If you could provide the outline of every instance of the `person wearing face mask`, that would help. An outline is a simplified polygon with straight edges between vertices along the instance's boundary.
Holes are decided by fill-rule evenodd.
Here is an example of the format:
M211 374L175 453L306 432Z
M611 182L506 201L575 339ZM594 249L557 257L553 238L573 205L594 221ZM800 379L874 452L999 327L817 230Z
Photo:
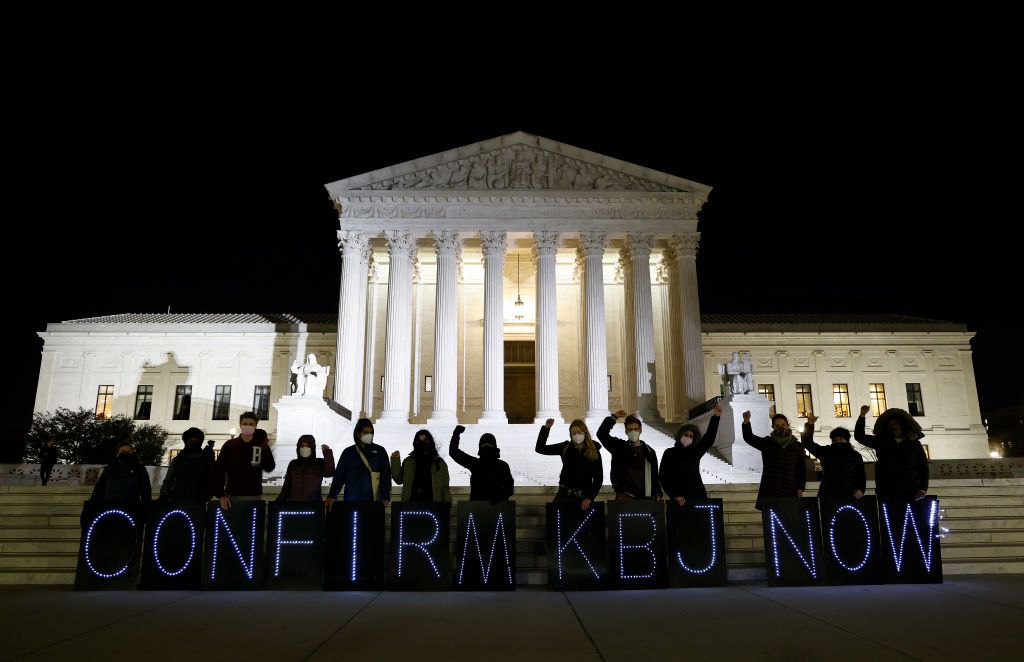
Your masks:
M323 459L316 456L316 441L312 434L299 436L297 444L297 458L289 463L281 490L276 501L322 501L322 480L333 476L335 468L333 453L328 445L322 444Z
M486 433L479 438L478 457L474 457L459 448L461 434L465 431L465 427L458 425L454 430L449 446L449 456L456 462L471 472L471 489L470 500L496 503L510 499L514 489L514 481L508 464L499 459L500 454L494 434Z
M143 515L152 495L152 487L147 469L137 461L130 441L117 443L115 455L116 459L104 468L98 479L89 501L118 502Z
M919 440L924 437L921 427L908 412L900 409L888 409L879 416L875 423L872 436L865 433L866 415L871 407L862 405L853 436L858 442L877 451L875 470L876 496L883 501L907 501L923 499L927 492L929 477L928 459Z
M787 417L779 413L772 417L772 434L766 437L758 437L753 434L750 422L751 412L747 411L743 413L742 433L744 441L762 453L762 474L755 508L760 510L762 498L785 497L802 497L806 483L805 447L792 434Z
M703 436L695 425L685 424L678 429L675 435L675 445L665 450L662 457L659 473L660 482L666 493L679 507L685 505L688 500L707 499L707 493L701 477L699 465L701 459L714 443L716 437L722 411L720 405L715 405L713 416L709 419L707 431Z
M640 499L662 499L662 491L658 476L658 464L656 452L640 439L643 427L640 419L621 410L604 419L597 432L597 437L612 456L612 462L610 476L617 500ZM610 432L618 420L623 418L628 440L611 436Z
M168 470L160 489L160 497L162 501L172 500L176 501L185 500L201 503L208 499L210 473L214 464L213 439L209 440L204 449L203 444L205 434L197 428L191 427L182 434L184 447L171 462Z
M391 458L391 470L394 482L403 486L402 495L402 502L451 502L449 483L449 475L447 465L437 452L433 438L429 431L421 429L414 435L413 452L400 463L400 451L393 451Z
M258 418L254 412L246 412L239 417L240 433L238 437L230 439L223 444L214 466L211 481L211 494L219 500L222 508L227 509L231 508L230 497L259 497L262 493L262 484L263 472L273 471L276 465L266 433L257 429Z
M600 453L601 445L593 440L584 421L577 419L572 421L569 428L570 440L552 444L546 443L555 419L547 419L539 432L535 448L536 452L543 455L559 455L562 460L562 468L559 478L559 488L553 501L555 503L579 503L581 510L587 510L596 498L603 484L603 465Z
M344 487L344 501L382 501L387 507L391 500L392 475L386 449L374 443L374 428L370 419L362 418L357 421L353 429L354 444L348 447L341 453L325 504L328 511Z
M809 452L821 462L823 476L818 491L818 498L829 500L845 500L851 498L862 498L866 488L866 477L863 460L859 452L850 445L851 433L845 428L840 427L832 430L829 435L832 443L828 446L818 444L813 441L814 424L818 418L809 412L802 436L802 442Z

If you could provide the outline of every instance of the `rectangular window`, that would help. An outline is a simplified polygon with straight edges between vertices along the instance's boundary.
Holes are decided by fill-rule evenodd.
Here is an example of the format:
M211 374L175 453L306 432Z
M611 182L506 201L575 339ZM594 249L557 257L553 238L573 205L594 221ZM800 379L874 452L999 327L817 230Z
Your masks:
M229 420L230 416L231 385L217 385L215 388L215 396L214 400L212 420Z
M758 393L764 395L767 399L773 403L769 411L770 417L774 417L776 413L774 384L759 384L757 387Z
M424 375L424 391L429 393L433 391L433 377L430 375Z
M114 396L114 385L100 385L98 388L95 415L97 419L105 419L110 418Z
M885 390L884 384L878 383L869 384L869 395L870 399L872 416L877 417L887 409Z
M851 417L851 412L848 387L848 384L833 384L833 393L835 418L846 418Z
M813 413L813 403L810 384L796 384L796 396L798 417L806 418L808 413Z
M269 420L270 390L270 385L259 385L255 386L253 404L253 411L257 416L259 420Z
M173 415L173 420L189 420L190 416L190 410L192 390L192 385L178 385L176 388Z
M137 393L134 414L134 420L150 420L153 394L153 385L140 385L137 389Z
M380 392L384 393L385 387L385 380L384 375L380 375Z
M610 373L608 376L607 374L608 388L608 392L611 393L612 391L612 376Z
M913 416L925 416L921 386L919 383L907 383L906 387L909 413Z

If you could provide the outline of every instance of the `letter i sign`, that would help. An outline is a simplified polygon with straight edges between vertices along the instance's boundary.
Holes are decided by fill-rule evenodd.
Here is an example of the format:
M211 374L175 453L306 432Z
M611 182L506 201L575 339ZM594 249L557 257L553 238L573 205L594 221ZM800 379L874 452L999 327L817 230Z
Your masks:
M262 450L261 446L255 445L252 448L252 455L251 466L261 466L261 454Z

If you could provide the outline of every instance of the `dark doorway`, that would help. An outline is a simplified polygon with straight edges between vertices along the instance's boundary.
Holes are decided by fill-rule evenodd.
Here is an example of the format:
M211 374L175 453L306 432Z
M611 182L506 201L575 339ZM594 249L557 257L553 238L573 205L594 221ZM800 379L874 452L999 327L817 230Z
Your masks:
M505 341L504 392L504 407L509 423L534 423L536 410L535 373L535 345L533 341Z

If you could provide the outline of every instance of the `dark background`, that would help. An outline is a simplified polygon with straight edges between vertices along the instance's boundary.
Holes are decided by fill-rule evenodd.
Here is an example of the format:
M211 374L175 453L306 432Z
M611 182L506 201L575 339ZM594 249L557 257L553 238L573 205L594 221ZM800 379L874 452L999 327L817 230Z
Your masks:
M983 410L1024 402L1024 381L1013 377L1022 282L1020 213L1011 202L1020 156L1018 84L1009 15L928 5L898 16L889 7L858 4L839 11L783 4L664 8L627 5L560 15L543 5L524 9L408 10L382 4L375 10L290 17L240 6L228 17L173 6L154 13L47 10L43 16L8 15L5 20L4 271L9 386L2 402L0 448L9 456L31 421L41 342L35 334L49 321L127 312L333 311L337 300L336 217L323 187L327 182L520 129L714 186L703 212L699 269L702 312L899 313L963 322L973 331L979 392Z

